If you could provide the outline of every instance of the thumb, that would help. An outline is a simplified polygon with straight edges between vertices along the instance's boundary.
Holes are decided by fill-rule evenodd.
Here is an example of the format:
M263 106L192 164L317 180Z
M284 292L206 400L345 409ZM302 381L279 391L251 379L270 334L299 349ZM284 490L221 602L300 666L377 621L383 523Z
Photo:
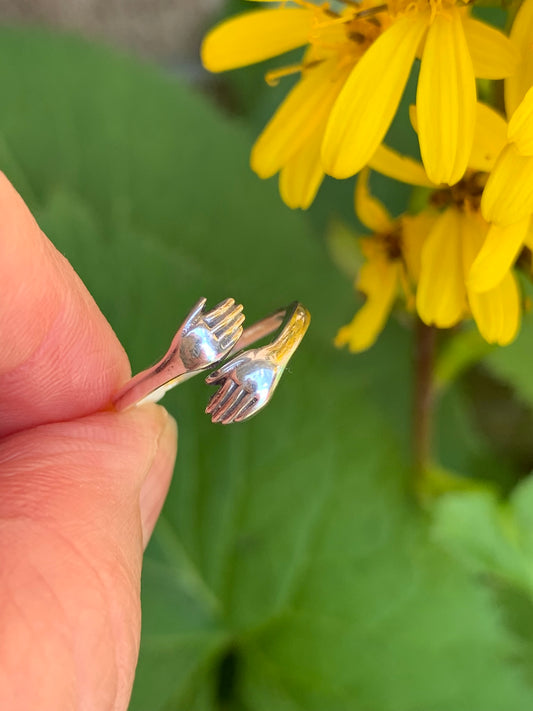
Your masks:
M69 422L47 424L15 434L0 441L0 651L0 709L38 708L42 711L60 711L73 708L126 710L129 700L138 650L140 626L139 594L142 551L154 525L170 481L176 449L176 425L163 408L151 404L120 413L104 412Z

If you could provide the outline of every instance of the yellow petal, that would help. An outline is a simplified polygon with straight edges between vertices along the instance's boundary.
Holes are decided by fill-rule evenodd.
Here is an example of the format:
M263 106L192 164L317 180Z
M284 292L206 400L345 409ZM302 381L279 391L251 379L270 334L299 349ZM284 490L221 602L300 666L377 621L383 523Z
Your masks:
M518 53L509 38L505 36L502 32L487 24L471 17L464 17L463 22L464 32L472 60L475 76L480 78L491 79L500 79L510 76L516 69L518 61Z
M488 173L492 168L499 154L507 142L507 124L504 118L492 108L478 101L476 107L476 118L472 149L468 162L468 168ZM416 106L412 105L409 108L409 117L414 130L418 133ZM435 184L428 182L431 186Z
M434 185L429 179L422 164L410 157L401 154L382 143L368 162L369 167L382 174L399 181L416 186L429 187L434 187Z
M372 157L387 132L398 106L413 63L417 47L426 29L425 20L420 17L402 17L391 26L373 43L353 69L332 110L325 134L322 152L323 161L326 172L338 178L348 177L358 172Z
M467 293L469 306L478 328L484 339L490 343L497 343L504 345L510 342L516 334L519 322L520 304L518 291L512 272L508 271L498 285L488 291L481 293L473 291L467 283ZM463 273L468 274L485 240L489 226L477 213L467 213L461 214L461 239L463 254Z
M523 156L519 154L514 144L508 144L500 154L486 184L481 201L481 211L486 220L504 226L518 222L533 212L533 157Z
M324 174L321 162L320 151L323 132L319 130L285 165L281 171L279 181L280 195L287 206L293 209L307 209L312 203L324 178Z
M509 271L500 284L489 291L482 293L469 292L469 304L480 333L487 342L504 346L513 341L517 334L520 325L521 311L520 295L515 276Z
M521 5L515 17L510 35L511 40L519 54L519 62L516 70L512 75L505 79L505 103L507 116L511 116L533 83L533 50L532 46L533 28L533 0L525 0Z
M464 313L466 305L460 239L459 212L451 208L444 211L437 219L422 249L420 279L417 294L416 306L421 319L428 325L433 324L442 328L451 327L459 321Z
M355 193L355 211L360 221L370 230L375 233L385 233L392 230L394 227L393 221L385 207L379 200L370 194L368 187L368 181L369 171L365 168L360 174L356 182Z
M533 156L533 86L526 94L524 98L518 106L510 119L508 130L508 139L516 145L518 151L523 155Z
M465 172L472 148L476 111L476 88L472 63L463 30L461 14L457 8L451 8L449 14L438 14L429 28L422 59L417 91L417 112L419 140L422 159L429 178L436 184L443 183L453 184L459 181Z
M373 345L382 329L391 310L397 293L398 277L401 266L400 262L390 262L384 257L377 257L363 265L358 282L358 288L366 294L367 299L364 305L357 313L351 323L340 329L335 340L335 346L348 345L351 352L360 352Z
M493 109L482 103L478 102L476 109L476 120L472 151L467 165L470 169L484 172L488 172L492 169L499 154L505 145L507 133L507 124L504 118Z
M298 8L277 8L254 11L242 14L224 21L209 32L204 39L201 50L202 63L210 72L220 72L259 62L307 44L317 15L317 10Z
M250 160L252 169L262 178L270 177L279 171L282 167L305 143L321 126L323 131L330 109L342 86L346 75L335 72L335 62L329 61L307 70L297 84L289 93L261 134L253 147Z
M417 134L418 136L418 120L417 116L416 105L410 103L409 108L409 116L410 122L414 130Z
M438 215L432 211L426 210L414 216L408 215L401 216L403 245L402 251L407 269L408 274L414 283L418 282L420 277L421 263L421 257L424 244L434 225Z
M486 239L490 226L478 213L465 211L459 214L459 220L461 239L460 237L462 254L463 274L468 275L475 260L482 246Z
M491 225L484 243L472 265L468 278L468 286L471 291L484 292L496 287L502 280L511 267L526 238L530 220L527 216L518 223L504 227L496 225Z

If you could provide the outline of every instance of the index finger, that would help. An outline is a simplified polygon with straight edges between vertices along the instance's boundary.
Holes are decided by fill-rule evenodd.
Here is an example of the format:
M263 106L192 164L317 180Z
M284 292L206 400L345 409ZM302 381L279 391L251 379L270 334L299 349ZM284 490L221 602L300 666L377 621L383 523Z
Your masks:
M0 436L40 424L77 418L104 408L109 403L111 396L130 375L128 359L115 334L80 279L66 260L41 231L22 199L4 175L0 173Z

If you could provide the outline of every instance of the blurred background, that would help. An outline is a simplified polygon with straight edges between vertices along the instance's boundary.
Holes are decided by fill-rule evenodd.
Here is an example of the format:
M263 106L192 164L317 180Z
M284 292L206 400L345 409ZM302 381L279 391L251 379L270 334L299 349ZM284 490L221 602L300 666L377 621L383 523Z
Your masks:
M168 66L181 68L187 71L198 71L200 66L198 52L201 37L214 13L220 12L224 0L72 0L66 2L60 0L1 0L0 5L0 22L14 22L76 32L88 38L98 39L162 63Z
M326 181L311 211L291 211L280 202L276 179L261 182L248 168L251 144L292 81L270 90L263 80L265 65L212 78L200 68L198 52L203 33L224 14L251 8L245 0L28 0L0 2L0 166L28 203L45 232L74 265L127 349L134 373L158 359L182 319L201 294L213 303L231 295L244 304L249 323L298 298L312 311L312 325L268 408L247 424L216 428L202 412L212 391L198 378L167 394L164 403L180 423L179 455L170 495L147 553L143 575L143 635L131 711L530 711L533 707L533 450L532 316L527 314L520 338L509 349L488 349L471 327L440 354L437 382L439 400L434 440L435 465L427 482L414 481L411 463L412 322L404 316L391 321L373 349L356 357L332 347L333 336L362 303L352 287L356 263L345 249L359 226L353 214L353 181ZM406 207L410 190L374 175L372 187L396 214ZM408 152L417 148L405 111L414 94L410 81L402 118L392 126L388 141ZM339 224L347 225L348 240L328 240Z

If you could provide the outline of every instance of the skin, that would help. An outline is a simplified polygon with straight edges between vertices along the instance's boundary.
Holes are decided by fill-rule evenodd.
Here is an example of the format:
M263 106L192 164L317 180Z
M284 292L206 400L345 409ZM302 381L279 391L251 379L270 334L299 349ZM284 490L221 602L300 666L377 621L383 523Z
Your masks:
M127 709L137 659L140 633L140 576L143 550L151 534L168 489L176 453L177 427L163 408L152 404L117 413L110 410L110 398L130 376L129 361L120 343L78 276L45 236L8 180L0 173L0 708L4 711L40 710L118 711Z

